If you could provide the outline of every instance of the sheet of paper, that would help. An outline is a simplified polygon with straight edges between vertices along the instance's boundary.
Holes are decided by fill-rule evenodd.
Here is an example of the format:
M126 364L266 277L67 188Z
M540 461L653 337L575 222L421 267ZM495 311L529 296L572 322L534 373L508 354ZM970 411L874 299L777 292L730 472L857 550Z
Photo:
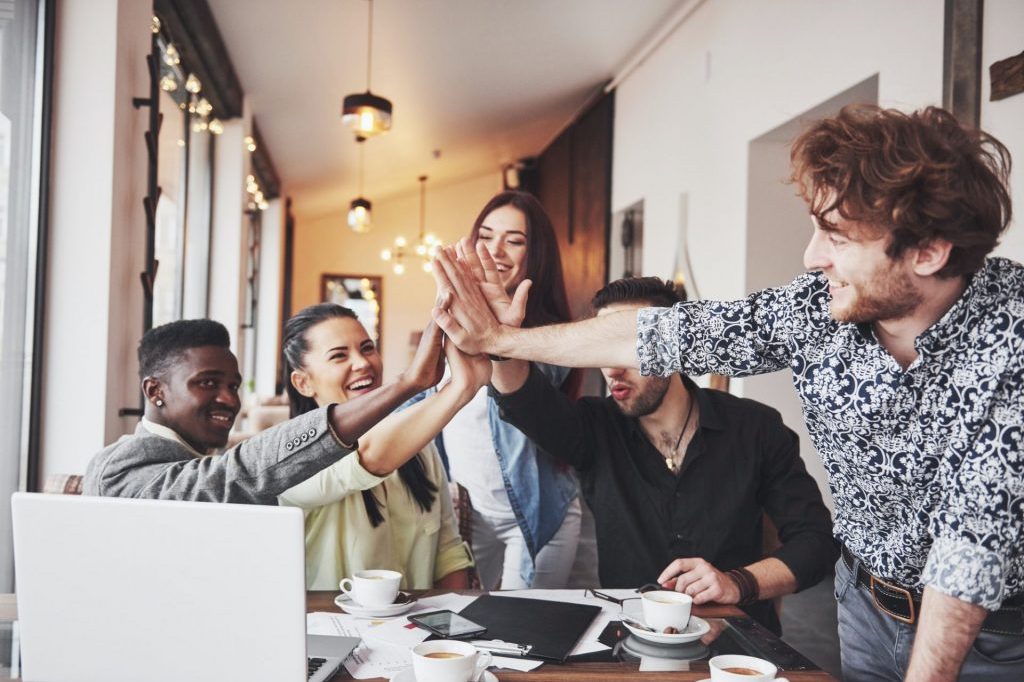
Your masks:
M491 668L499 668L527 672L541 666L545 662L537 660L498 656L493 656Z
M369 631L368 636L375 641L393 646L410 648L426 639L430 633L409 622L408 616L430 611L443 610L460 611L477 597L450 593L420 599L414 609L400 617L393 618L381 624Z
M382 626L382 622L358 618L347 614L316 612L307 614L307 633L312 634L337 635L360 637L363 641L347 659L344 664L346 669L353 678L362 679L382 677L389 678L411 665L411 657L408 647L398 647L378 642L373 637L373 631Z

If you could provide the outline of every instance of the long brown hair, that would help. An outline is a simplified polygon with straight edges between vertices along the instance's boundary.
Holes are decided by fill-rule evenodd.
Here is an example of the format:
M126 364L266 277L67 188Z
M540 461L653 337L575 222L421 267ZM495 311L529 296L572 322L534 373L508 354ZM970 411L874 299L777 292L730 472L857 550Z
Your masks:
M532 281L523 327L531 327L571 321L572 317L568 301L556 235L551 220L540 203L533 195L526 192L509 190L500 193L491 198L483 208L474 222L471 234L471 241L475 246L483 222L490 213L504 206L512 206L523 214L527 227L525 277ZM563 391L574 397L578 395L581 378L580 372L572 371L562 386Z
M872 105L848 105L837 116L817 122L798 137L792 148L793 180L823 228L831 227L825 216L835 208L845 219L857 221L889 234L888 257L897 259L905 250L940 237L954 245L946 264L937 274L943 278L971 274L982 267L986 255L993 250L1011 218L1011 199L1006 185L1012 161L1006 147L988 133L961 125L951 113L933 106L909 114Z

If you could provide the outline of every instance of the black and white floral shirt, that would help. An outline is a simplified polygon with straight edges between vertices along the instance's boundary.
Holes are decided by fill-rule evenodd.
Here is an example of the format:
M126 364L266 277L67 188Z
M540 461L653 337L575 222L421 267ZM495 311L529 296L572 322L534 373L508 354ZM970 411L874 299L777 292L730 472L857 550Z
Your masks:
M717 373L741 377L790 367L812 440L826 467L836 507L835 534L878 577L918 591L927 586L993 611L1007 598L1024 592L1024 265L993 257L973 276L966 291L952 308L914 342L919 356L905 372L875 338L869 326L836 322L830 317L828 283L820 273L805 274L787 286L765 290L733 302L699 301L639 311L637 348L642 374Z

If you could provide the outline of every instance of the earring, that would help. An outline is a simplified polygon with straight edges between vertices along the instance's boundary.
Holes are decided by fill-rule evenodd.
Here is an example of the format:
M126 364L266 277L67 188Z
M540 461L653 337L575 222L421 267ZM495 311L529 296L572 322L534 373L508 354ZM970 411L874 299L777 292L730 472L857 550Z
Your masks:
M159 407L163 407L164 405L164 401L161 399L157 399L155 402L156 406Z

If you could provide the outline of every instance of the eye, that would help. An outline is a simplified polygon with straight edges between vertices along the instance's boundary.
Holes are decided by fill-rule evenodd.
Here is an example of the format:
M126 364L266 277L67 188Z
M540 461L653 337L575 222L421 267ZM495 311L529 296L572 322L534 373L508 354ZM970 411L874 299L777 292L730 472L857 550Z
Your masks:
M237 393L240 387L240 384L236 383L230 383L228 386L231 391L235 393Z
M215 389L217 385L216 381L212 379L204 379L199 381L199 386L206 389Z
M376 352L376 348L375 344L370 340L361 346L361 352L365 355L372 354Z
M481 234L479 235L478 236L478 241L489 241L493 238L489 235L485 235Z
M507 244L511 246L525 246L526 242L523 240L509 240L508 239Z
M845 240L840 237L834 232L828 232L827 237L830 243L834 245L841 245L845 243Z
M348 354L343 352L338 353L334 354L328 358L332 361L343 361L348 359Z

